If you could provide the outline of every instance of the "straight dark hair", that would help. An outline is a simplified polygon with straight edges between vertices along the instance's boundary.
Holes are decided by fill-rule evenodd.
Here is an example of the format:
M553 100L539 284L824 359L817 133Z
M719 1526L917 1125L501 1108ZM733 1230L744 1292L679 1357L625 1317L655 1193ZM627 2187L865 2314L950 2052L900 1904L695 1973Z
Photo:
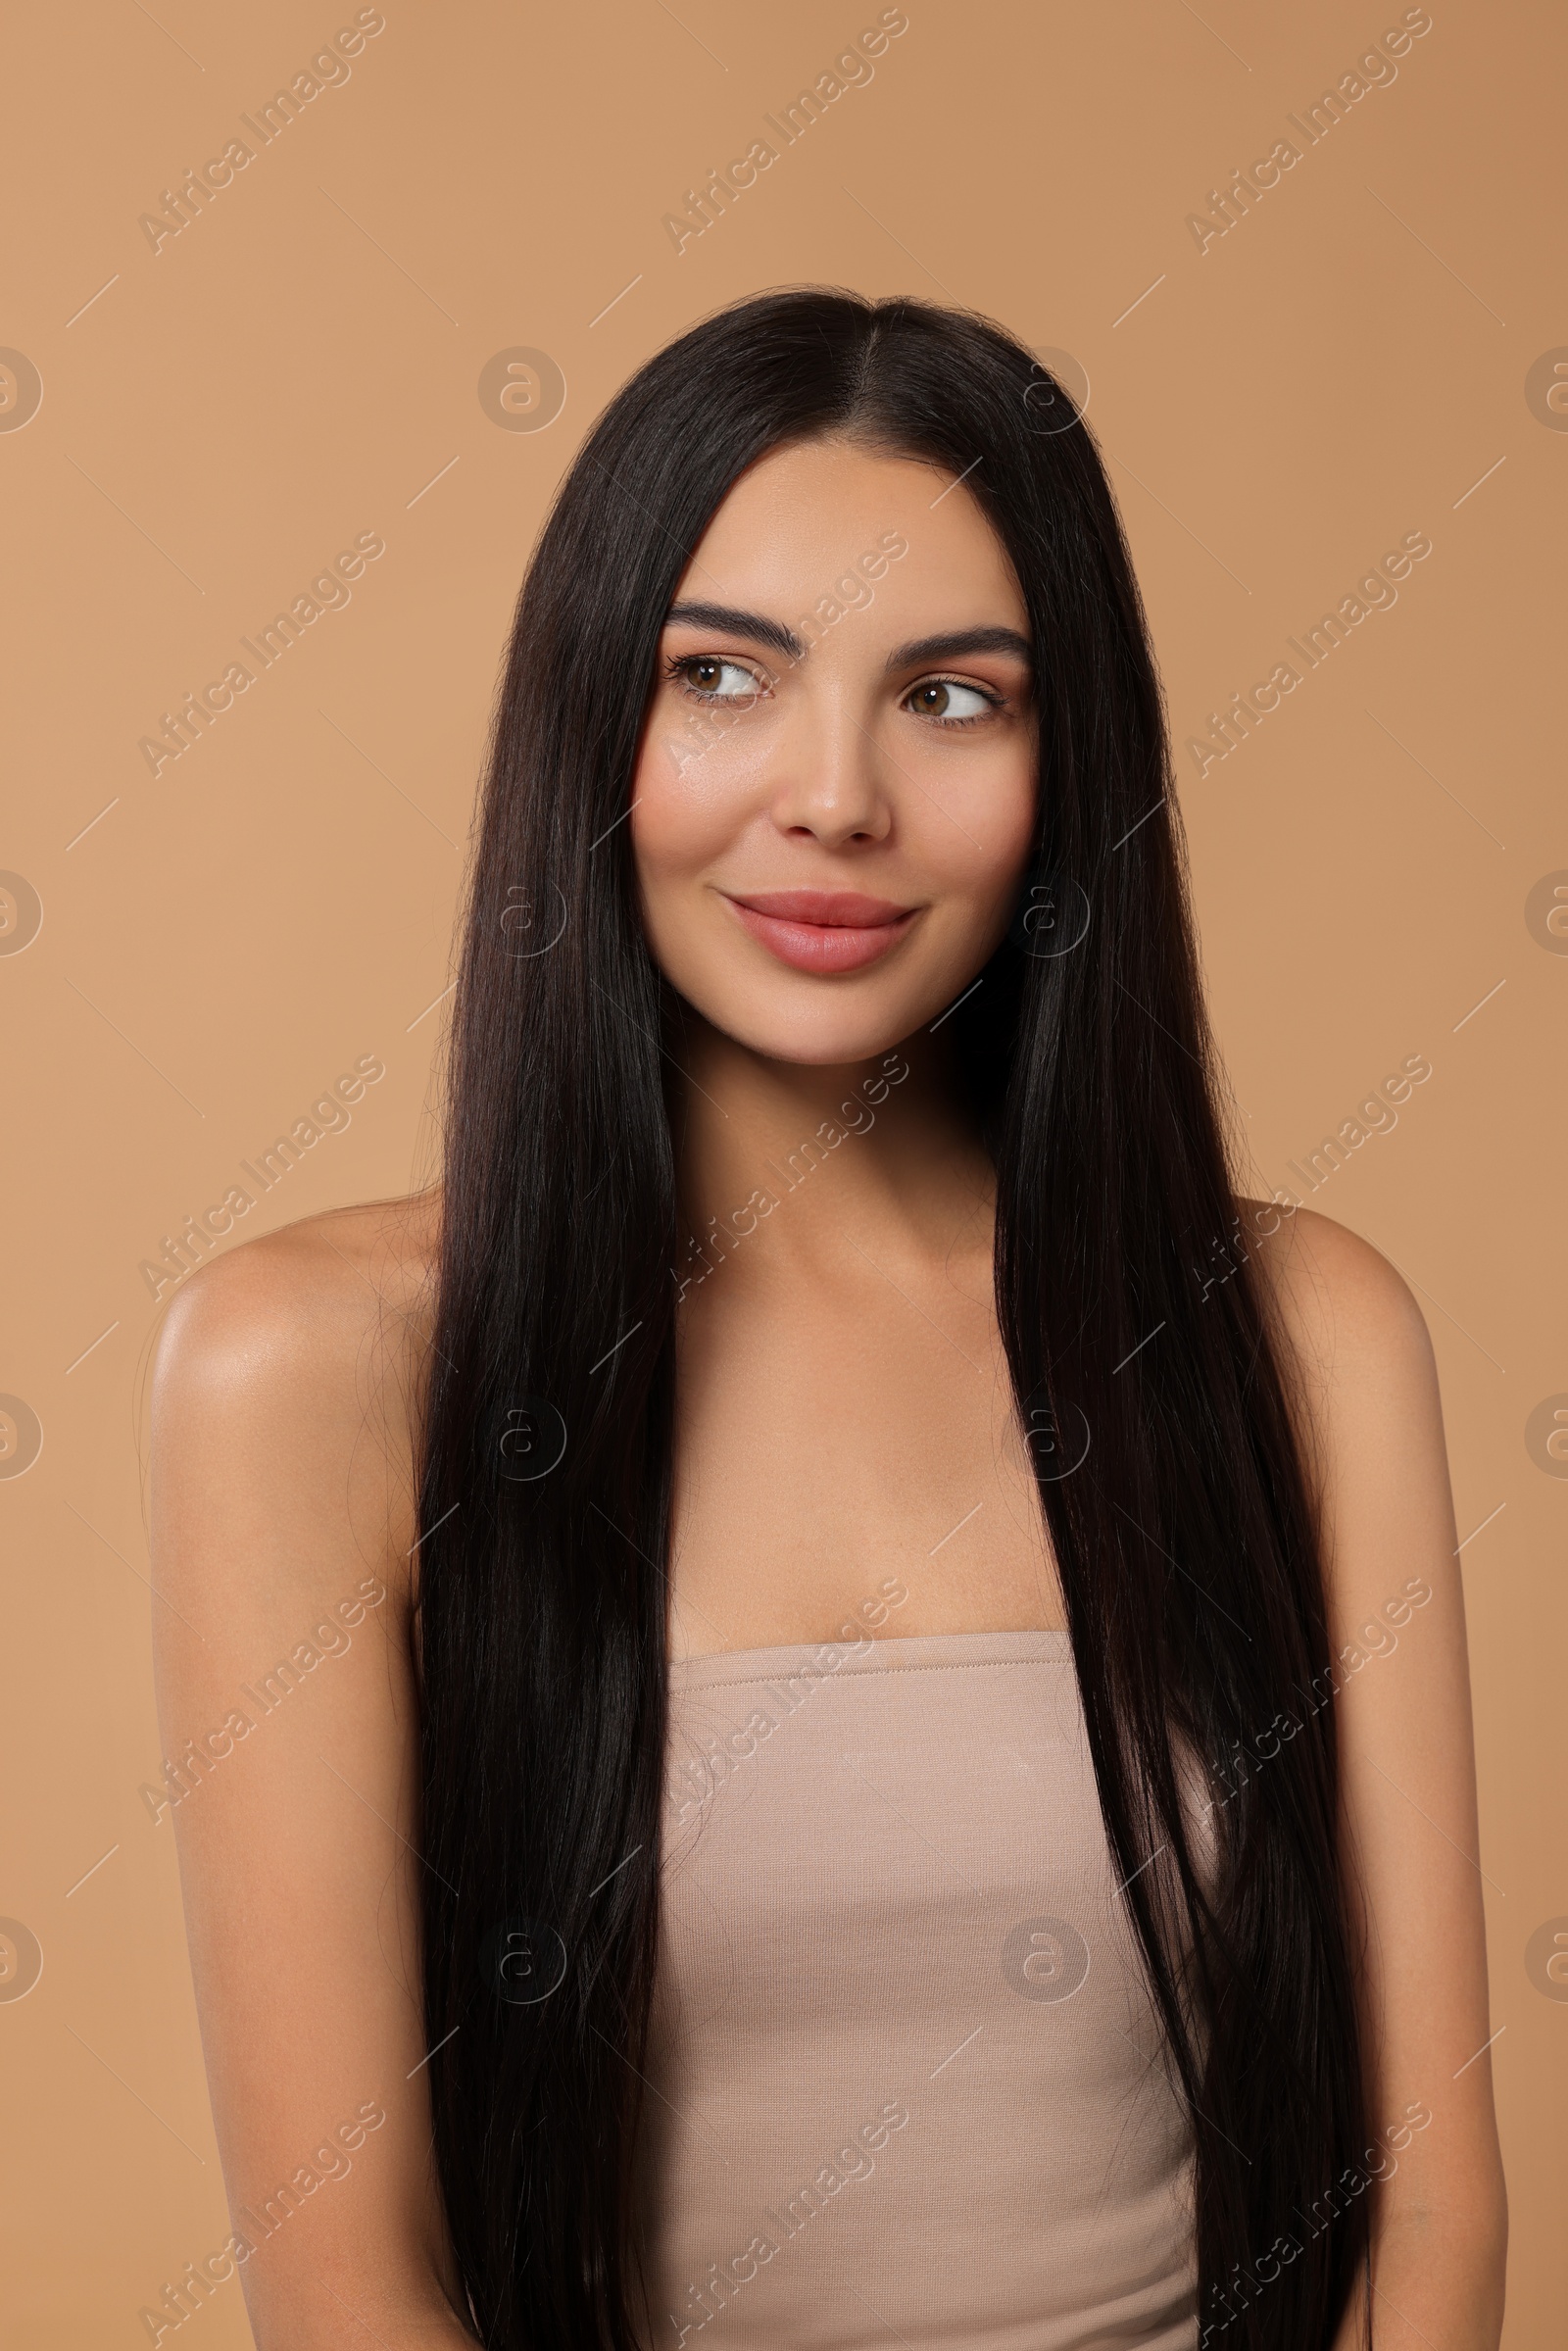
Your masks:
M1161 696L1127 547L1091 431L1030 351L983 318L917 302L811 288L750 299L695 326L646 364L606 408L564 479L522 588L494 728L451 1030L441 1237L420 1468L419 1584L424 2000L438 2177L471 2320L494 2351L639 2342L633 2164L657 1949L678 1226L675 1159L661 1062L670 997L642 934L625 812L662 623L684 566L742 469L780 444L838 434L960 474L1012 561L1037 652L1040 771L1037 881L1081 941L1059 955L1004 944L953 1022L997 1167L996 1306L1061 1583L1106 1834L1194 2139L1201 2339L1293 2351L1329 2344L1365 2253L1363 2090L1337 1806L1334 1711L1319 1695L1330 1660L1315 1513L1268 1311L1232 1193L1190 925ZM1194 1757L1212 1808L1218 1870L1208 1880L1191 1807ZM1275 1758L1232 1788L1215 1767L1274 1730Z

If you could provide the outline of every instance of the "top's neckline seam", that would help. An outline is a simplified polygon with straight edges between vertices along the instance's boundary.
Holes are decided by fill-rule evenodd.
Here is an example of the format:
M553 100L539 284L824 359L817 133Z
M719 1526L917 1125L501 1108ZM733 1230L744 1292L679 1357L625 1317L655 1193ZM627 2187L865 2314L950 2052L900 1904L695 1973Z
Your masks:
M837 1648L842 1652L837 1665L816 1667L823 1679L880 1671L911 1670L908 1652L937 1645L1014 1644L1050 1644L1054 1653L1070 1655L1070 1637L1065 1628L897 1636L873 1641L868 1650L831 1641L778 1644L754 1648L703 1653L667 1662L668 1678L689 1684L693 1679L709 1677L738 1680L770 1680L787 1670L782 1660L794 1660L795 1670ZM988 1660L958 1656L930 1660L935 1664L984 1663ZM906 1662L884 1662L879 1652L903 1652ZM759 1664L762 1670L747 1674L734 1669Z

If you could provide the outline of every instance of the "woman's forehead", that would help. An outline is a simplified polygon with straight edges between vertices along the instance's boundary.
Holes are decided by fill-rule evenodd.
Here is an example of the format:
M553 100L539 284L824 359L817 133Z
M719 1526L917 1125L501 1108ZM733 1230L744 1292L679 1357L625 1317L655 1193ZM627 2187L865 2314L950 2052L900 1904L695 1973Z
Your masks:
M674 602L718 604L786 618L803 605L808 610L849 572L876 575L878 553L902 540L904 551L878 590L907 610L910 635L918 633L917 612L940 588L945 609L935 625L976 624L983 619L1024 627L1024 604L1010 562L982 509L959 476L930 462L836 439L791 443L748 466L717 509L677 586Z

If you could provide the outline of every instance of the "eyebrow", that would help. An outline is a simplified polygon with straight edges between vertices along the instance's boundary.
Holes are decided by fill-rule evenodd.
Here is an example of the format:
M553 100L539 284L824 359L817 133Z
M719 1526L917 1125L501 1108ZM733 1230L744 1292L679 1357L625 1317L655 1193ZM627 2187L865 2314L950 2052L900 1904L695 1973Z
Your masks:
M982 626L964 630L942 632L897 646L886 659L885 669L890 672L932 661L956 660L967 655L993 653L1006 654L1032 666L1033 650L1027 638L1004 626ZM715 603L696 601L676 603L667 612L665 626L679 625L714 629L749 638L796 661L804 659L808 648L791 628L767 616Z
M960 659L966 655L993 653L1010 655L1031 666L1034 653L1028 639L1015 630L1002 626L982 626L965 630L944 632L897 646L889 655L884 667L889 671L933 661Z
M769 617L719 604L700 602L680 602L671 607L666 616L665 626L681 625L712 629L750 638L797 661L805 657L806 648L800 637L785 625Z

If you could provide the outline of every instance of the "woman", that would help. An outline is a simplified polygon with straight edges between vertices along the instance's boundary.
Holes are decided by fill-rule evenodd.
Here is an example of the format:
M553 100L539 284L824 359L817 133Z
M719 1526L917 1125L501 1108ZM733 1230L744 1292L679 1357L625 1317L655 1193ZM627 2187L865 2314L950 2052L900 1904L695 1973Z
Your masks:
M1125 545L1090 433L1030 355L991 324L916 303L807 290L753 299L685 333L621 390L571 465L522 591L496 728L457 990L443 1182L426 1195L308 1219L215 1263L178 1297L159 1357L154 1476L162 1682L198 1996L240 2270L264 2346L821 2344L1492 2347L1500 2327L1504 2205L1494 2134L1462 1609L1434 1369L1414 1301L1378 1254L1322 1217L1232 1195L1190 941L1159 692ZM355 1656L325 1638L359 1594Z

